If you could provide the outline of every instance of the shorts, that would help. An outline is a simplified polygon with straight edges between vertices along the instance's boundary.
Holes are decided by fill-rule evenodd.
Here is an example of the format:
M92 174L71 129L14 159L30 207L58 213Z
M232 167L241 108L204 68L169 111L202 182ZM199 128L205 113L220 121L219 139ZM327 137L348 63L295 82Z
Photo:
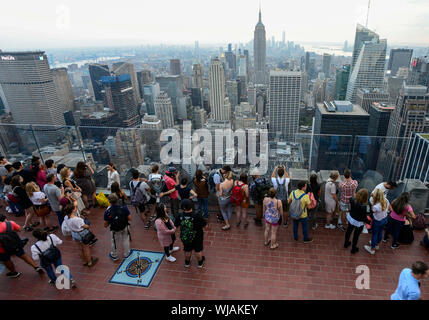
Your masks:
M72 239L77 241L82 242L83 237L87 234L89 230L88 229L84 229L84 230L80 232L76 232L72 231Z
M12 254L4 253L0 253L0 262L5 262L10 261L11 256L15 256L20 257L25 254L25 253L22 247L21 249L18 250L17 253L10 255Z
M343 212L350 212L351 205L349 204L351 203L345 203L341 201L340 202L340 211Z
M276 223L271 223L265 220L266 224L270 224L275 227L278 226L280 225L278 224L281 224L280 218Z
M203 251L203 239L196 239L198 240L194 240L191 244L184 244L184 252L190 252L195 251L195 253L198 253Z

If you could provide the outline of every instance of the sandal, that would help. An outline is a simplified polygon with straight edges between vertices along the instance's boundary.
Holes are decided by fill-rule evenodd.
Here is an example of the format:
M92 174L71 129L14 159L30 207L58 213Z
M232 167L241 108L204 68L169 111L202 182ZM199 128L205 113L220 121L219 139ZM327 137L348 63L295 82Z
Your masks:
M264 245L267 246L270 244L271 240L268 240L268 242L265 242Z
M87 262L86 266L91 267L92 267L98 262L98 258L93 258L92 256L91 261L91 262L89 265Z
M277 243L269 248L272 250L274 250L278 248L279 246L279 244Z

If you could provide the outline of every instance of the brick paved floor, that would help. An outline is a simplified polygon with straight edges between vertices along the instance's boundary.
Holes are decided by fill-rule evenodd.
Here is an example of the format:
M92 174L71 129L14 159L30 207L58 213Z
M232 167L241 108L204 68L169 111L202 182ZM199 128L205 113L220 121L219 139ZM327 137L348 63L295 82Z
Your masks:
M408 267L416 260L428 261L428 252L419 245L424 232L415 232L415 242L410 246L403 246L394 252L388 244L382 244L379 252L374 256L370 256L362 247L370 240L370 234L362 234L360 241L361 250L355 255L351 255L349 250L343 249L344 233L339 230L327 230L320 228L313 234L314 242L310 244L294 243L292 236L292 227L285 228L281 227L278 234L280 247L274 252L263 246L263 230L253 224L253 216L248 217L251 221L247 230L234 228L227 232L220 230L222 225L217 223L215 214L211 214L209 231L205 234L205 247L206 265L202 270L197 269L195 259L189 269L183 268L184 259L182 250L174 254L177 260L174 264L164 260L154 278L150 288L140 288L110 284L108 282L118 266L119 262L112 262L108 256L110 245L110 233L103 226L101 209L94 211L89 218L93 225L92 229L99 239L98 243L92 247L93 255L101 259L93 269L83 267L77 254L76 245L71 239L57 232L64 241L61 247L64 264L68 265L78 285L77 289L60 291L48 284L47 275L40 276L19 259L13 258L18 270L24 273L17 279L7 279L4 274L0 275L0 299L177 299L253 299L257 300L286 299L388 299L395 289L399 273L404 267ZM162 251L153 228L145 230L139 217L132 210L132 248L158 251ZM359 264L370 267L370 290L359 290L355 288L356 268ZM422 286L423 298L429 298L429 281L423 281ZM34 241L30 233L25 233L20 236L28 236L32 245ZM15 220L22 225L24 219L20 218Z

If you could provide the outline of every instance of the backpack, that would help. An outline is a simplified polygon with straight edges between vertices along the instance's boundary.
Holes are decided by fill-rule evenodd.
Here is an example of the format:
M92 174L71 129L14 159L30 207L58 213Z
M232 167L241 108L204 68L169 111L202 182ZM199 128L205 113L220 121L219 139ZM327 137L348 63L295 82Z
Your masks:
M38 250L40 252L39 257L40 255L41 265L49 265L53 263L60 258L61 255L59 250L53 243L51 236L48 237L51 241L51 246L47 249L43 253L36 243L35 246Z
M306 194L307 193L304 193L298 198L295 197L295 191L293 191L293 200L291 204L289 209L290 215L292 218L292 219L296 220L300 219L303 213L303 210L300 199L301 200Z
M139 206L146 203L147 202L147 198L145 193L140 187L142 183L143 182L139 182L135 188L132 180L130 183L130 188L131 192L130 196L131 204L134 206Z
M123 209L122 207L115 207L113 211L111 207L108 210L108 221L110 225L110 229L113 231L121 231L125 229L128 225L128 217L124 214Z
M424 214L420 213L418 214L416 214L416 219L413 219L412 222L414 229L418 230L422 230L426 228L426 219Z
M216 185L214 181L214 175L217 174L221 177L220 178L221 183L224 181L223 177L219 170L216 170L211 172L208 178L208 181L209 191L214 192L216 192Z
M253 200L259 203L263 202L263 201L272 185L264 178L262 178L258 183L258 179L253 182L252 184L250 192Z
M20 238L18 234L14 231L12 231L12 226L10 222L6 222L6 232L0 234L0 242L6 254L10 255L14 255L15 254L24 247L23 241Z
M317 205L317 201L314 196L313 192L309 192L308 195L310 199L310 209L314 209Z
M240 206L244 199L243 190L244 183L236 183L233 188L232 193L230 200L233 205Z
M162 175L158 175L160 176L152 177L148 183L152 196L157 197L159 196L159 194L165 191L167 187L163 178Z
M194 229L194 218L192 217L182 217L180 227L180 237L184 245L191 244L194 240L196 235L196 231Z
M271 201L267 204L265 214L265 219L268 223L275 224L279 221L280 217L279 211L274 203L274 201Z
M277 191L276 198L282 201L286 201L288 197L286 189L287 186L285 186L286 182L286 178L284 178L284 183L282 184L280 184L280 182L278 178L276 178L277 186L276 193Z

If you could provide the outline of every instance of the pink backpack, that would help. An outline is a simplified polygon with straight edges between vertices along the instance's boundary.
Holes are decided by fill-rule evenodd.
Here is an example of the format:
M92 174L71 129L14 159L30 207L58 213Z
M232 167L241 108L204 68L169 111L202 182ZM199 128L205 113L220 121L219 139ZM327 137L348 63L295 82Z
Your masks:
M315 198L313 193L311 192L309 192L308 195L310 199L310 209L314 209L317 205L317 200Z

